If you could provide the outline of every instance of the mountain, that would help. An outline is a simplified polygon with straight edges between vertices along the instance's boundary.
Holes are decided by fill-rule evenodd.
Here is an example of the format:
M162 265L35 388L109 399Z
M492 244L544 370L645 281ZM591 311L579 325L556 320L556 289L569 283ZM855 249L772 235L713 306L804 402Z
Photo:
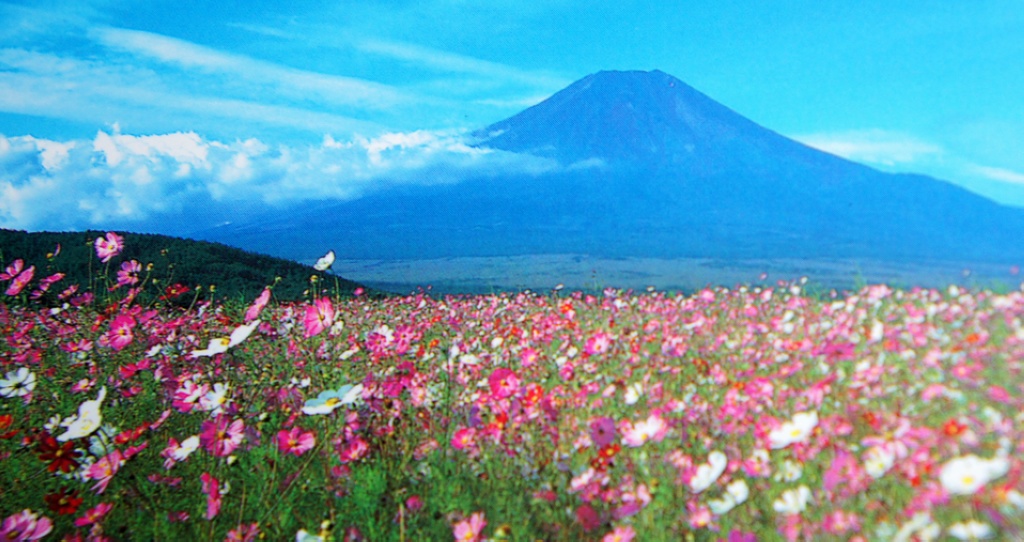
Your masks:
M1003 206L943 181L920 175L884 173L811 148L758 125L662 71L608 72L587 76L540 103L474 133L474 146L543 157L560 165L544 173L506 173L433 186L398 185L351 202L328 202L208 233L211 238L298 259L316 252L310 246L331 246L347 259L408 259L465 256L505 256L531 254L581 254L617 258L626 257L748 259L796 258L819 259L872 259L892 261L1024 262L1024 211ZM262 245L271 233L275 240L273 247Z
M187 305L193 298L199 285L205 286L199 293L201 298L210 298L209 285L216 285L214 296L219 299L252 301L266 286L272 286L275 298L281 301L302 300L312 274L324 276L310 267L286 259L253 253L225 245L153 234L124 233L125 249L107 265L98 261L92 242L106 233L98 231L70 232L30 232L0 229L0 260L6 266L16 259L23 259L25 267L36 266L36 280L59 271L67 275L54 288L53 296L74 283L86 289L95 279L98 283L92 291L99 291L107 285L103 275L114 281L121 262L137 260L144 266L152 264L151 278L160 282L147 288L158 296L164 293L164 288L173 284L180 284L188 288L188 293L179 298ZM337 286L340 293L350 294L361 285L339 277ZM324 281L332 291L336 284L332 277Z

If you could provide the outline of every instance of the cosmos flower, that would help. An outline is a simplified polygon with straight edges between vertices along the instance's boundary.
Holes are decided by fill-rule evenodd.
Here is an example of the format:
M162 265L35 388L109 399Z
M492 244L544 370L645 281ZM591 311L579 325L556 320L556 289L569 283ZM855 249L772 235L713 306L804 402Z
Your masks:
M950 526L947 530L948 533L959 540L972 541L983 540L993 538L994 534L991 526L985 523L973 519L968 521L956 523Z
M123 237L113 232L108 232L105 237L97 237L94 243L97 256L105 263L109 262L113 258L120 254L124 247L124 242Z
M303 319L303 323L305 327L305 337L308 338L316 335L328 328L334 323L335 313L332 302L329 298L319 298L306 307Z
M36 513L28 509L26 509L21 512L12 515L3 520L2 524L0 524L0 540L23 541L32 541L41 539L51 532L53 526L51 520L45 516L41 517Z
M798 514L807 508L812 496L810 490L806 485L802 485L797 488L785 491L780 497L773 502L773 509L777 512L784 515L791 515Z
M734 481L726 486L726 491L721 498L712 500L708 502L709 507L714 514L719 515L723 515L748 499L749 495L749 487L745 481L741 479Z
M356 385L344 385L336 390L325 390L319 393L316 398L306 401L302 409L303 413L310 415L329 414L339 407L353 403L360 398L363 390L363 384Z
M710 453L708 457L708 462L699 466L690 481L690 489L695 493L701 493L709 487L720 477L727 467L728 461L726 456L722 452L715 450Z
M6 373L5 379L0 379L0 396L5 398L18 397L23 397L32 393L36 385L36 376L27 367L21 367L16 370Z
M191 351L191 357L196 358L206 356L212 356L223 353L246 340L254 331L259 325L262 322L258 319L246 324L238 326L234 329L229 337L223 337L214 339L210 341L206 349Z
M992 480L998 479L1007 473L1010 467L1009 462L1006 458L998 457L991 459L984 459L972 454L955 458L945 463L941 469L939 476L940 481L944 489L951 495L971 495L975 493Z
M313 268L318 271L325 271L329 269L334 263L336 258L335 254L333 250L329 250L326 254L318 259Z
M818 416L817 412L801 412L794 415L791 421L784 422L781 426L770 432L769 437L770 449L781 449L795 443L806 442L814 429L818 424Z
M71 418L70 422L60 424L67 428L66 432L56 438L58 441L63 442L70 440L89 436L99 428L102 422L102 415L100 409L102 403L106 395L106 388L105 386L100 389L97 399L84 401L79 407L77 416Z
M476 542L482 540L482 532L487 523L483 512L475 512L470 517L459 522L454 526L453 533L456 542Z

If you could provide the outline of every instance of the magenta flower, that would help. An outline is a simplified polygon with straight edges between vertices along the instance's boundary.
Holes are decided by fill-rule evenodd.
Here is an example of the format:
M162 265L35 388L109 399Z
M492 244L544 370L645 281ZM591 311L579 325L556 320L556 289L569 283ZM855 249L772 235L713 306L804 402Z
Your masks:
M328 298L321 298L316 300L313 304L306 307L303 322L306 328L305 337L311 337L320 333L329 327L334 323L335 313L331 300Z
M121 263L121 268L117 273L117 282L118 286L128 286L137 284L139 281L138 274L143 270L141 265L136 259Z
M206 451L217 457L223 457L231 454L241 443L244 438L244 424L242 420L236 420L230 423L226 416L221 415L212 420L205 420L201 426L200 443Z
M27 285L32 279L34 275L35 268L34 266L30 266L15 277L9 286L5 293L9 296L14 296L19 294Z
M83 516L75 519L74 523L76 527L86 527L100 522L113 507L113 505L109 503L101 503L96 506L86 511Z
M477 542L481 540L482 532L487 523L482 512L476 512L471 515L470 518L462 520L455 525L453 533L456 542Z
M14 541L29 541L38 540L49 534L53 527L51 520L45 516L41 517L27 508L21 512L14 514L6 518L0 526L0 539Z
M650 440L658 442L664 438L668 430L667 422L657 414L652 414L645 420L628 426L624 432L623 439L624 443L631 447L638 447Z
M315 437L313 432L304 432L294 426L291 430L281 430L277 435L277 442L280 451L285 454L290 453L294 455L299 456L312 449L315 444Z
M270 288L265 288L262 292L248 309L245 314L245 322L249 322L255 320L268 303L270 298L271 292Z
M110 330L103 338L105 343L116 351L120 351L131 343L134 337L132 331L136 324L135 320L132 316L125 314L120 314L112 322Z
M17 259L7 267L4 272L0 273L0 280L10 280L14 278L22 272L24 264L24 261L21 259Z
M600 417L590 421L590 437L595 446L599 447L603 447L613 443L616 435L616 430L614 421L608 417Z
M631 542L635 539L636 534L632 526L626 525L616 527L613 531L607 534L602 538L602 542Z
M113 258L120 254L124 247L124 241L122 237L113 232L108 232L105 237L99 237L95 240L94 244L97 256L105 263L109 262Z
M86 474L85 478L98 481L92 488L98 494L102 494L106 489L113 476L125 462L125 458L119 450L116 450L92 464Z
M219 514L222 502L219 481L207 472L201 475L202 487L203 493L207 495L207 506L206 519L211 520Z
M488 380L491 391L495 398L502 399L510 397L518 391L520 381L518 376L512 370L503 367L497 369L492 372Z

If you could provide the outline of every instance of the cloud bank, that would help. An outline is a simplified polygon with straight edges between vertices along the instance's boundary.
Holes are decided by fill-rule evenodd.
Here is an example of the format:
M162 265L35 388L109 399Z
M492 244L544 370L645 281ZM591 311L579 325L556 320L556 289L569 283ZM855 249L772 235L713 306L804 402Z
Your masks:
M470 177L488 177L500 172L516 171L537 174L559 167L552 160L470 146L462 133L437 131L393 132L371 138L357 137L343 142L326 135L319 144L302 146L272 145L258 139L225 142L207 139L191 131L147 136L122 134L116 129L98 132L92 140L53 141L29 136L0 137L0 227L33 230L70 230L116 228L180 234L232 220L247 212L260 212L314 201L349 200L396 185L456 183Z
M870 129L830 133L823 133L791 136L795 139L809 146L850 160L887 166L893 166L914 163L941 155L943 151L940 146L919 139L911 135L879 129Z

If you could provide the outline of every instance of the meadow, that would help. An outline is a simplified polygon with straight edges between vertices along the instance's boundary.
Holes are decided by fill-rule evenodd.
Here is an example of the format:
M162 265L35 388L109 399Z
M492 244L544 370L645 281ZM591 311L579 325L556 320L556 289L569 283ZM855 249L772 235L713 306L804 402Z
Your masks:
M255 299L214 302L155 287L146 263L122 258L123 239L111 233L96 239L97 287L86 291L21 260L2 263L0 312L0 539L15 540L727 540L945 540L1018 539L1024 536L1024 486L1021 481L1024 411L1024 293L958 287L897 289L872 284L851 292L807 293L801 281L756 287L706 288L691 295L630 291L518 293L442 297L419 294L381 298L339 295L329 280L313 279L302 302L276 302L271 286Z

